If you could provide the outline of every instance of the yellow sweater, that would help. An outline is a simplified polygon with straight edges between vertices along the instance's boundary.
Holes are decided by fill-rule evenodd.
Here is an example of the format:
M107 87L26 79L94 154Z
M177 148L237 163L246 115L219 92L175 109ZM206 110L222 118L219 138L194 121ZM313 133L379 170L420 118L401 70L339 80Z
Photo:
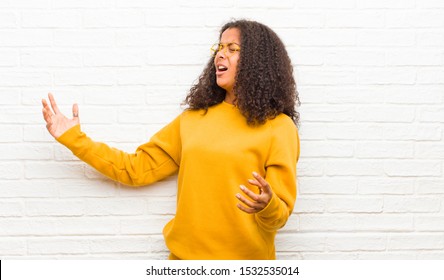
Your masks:
M165 226L163 232L167 246L172 254L172 258L187 259L275 259L275 248L274 241L277 230L284 226L293 209L296 197L296 166L299 155L299 141L297 128L289 117L282 114L260 126L252 127L247 125L246 120L236 106L223 102L209 108L206 114L202 111L185 111L151 138L149 142L140 146L133 155L91 140L80 130L80 126L73 127L56 140L66 146L78 157L105 175L124 184L135 186L146 185L162 179L178 171L177 209L175 217ZM254 170L265 178L270 185L274 194L269 204L260 213L248 214L238 209L236 194L241 192L239 186L244 185L257 193L258 189L247 182Z

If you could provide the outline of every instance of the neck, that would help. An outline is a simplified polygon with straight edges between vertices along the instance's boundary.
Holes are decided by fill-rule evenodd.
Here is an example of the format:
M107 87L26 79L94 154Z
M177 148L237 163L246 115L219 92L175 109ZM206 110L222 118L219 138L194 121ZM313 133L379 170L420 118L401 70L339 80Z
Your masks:
M227 91L226 94L224 101L227 103L234 105L235 97L233 92L231 91Z

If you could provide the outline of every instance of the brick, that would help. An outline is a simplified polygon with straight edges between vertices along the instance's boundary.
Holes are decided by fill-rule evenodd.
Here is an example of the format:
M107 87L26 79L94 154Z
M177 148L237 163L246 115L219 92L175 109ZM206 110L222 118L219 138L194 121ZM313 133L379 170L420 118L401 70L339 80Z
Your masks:
M115 237L111 238L96 238L90 241L90 251L93 253L113 253L138 252L143 253L148 251L151 246L150 242L150 238L144 237Z
M9 180L20 179L23 175L23 167L21 163L13 161L14 162L9 162L1 161L0 164L0 178L3 180Z
M304 177L322 176L324 173L324 162L318 159L312 160L308 159L304 159L298 162L298 172L299 176Z
M298 238L294 238L294 236L289 234L281 234L276 236L276 247L281 248L280 252L321 252L325 250L325 239L322 235L314 234L299 234Z
M27 72L22 71L18 72L0 72L0 87L12 87L16 86L16 87L39 86L50 86L52 82L52 78L49 73L41 72Z
M2 191L0 193L0 197L9 198L36 198L53 197L57 197L57 186L59 186L59 182L55 181L46 181L34 180L30 181L26 180L4 180L8 178L3 177L5 176L0 176L1 178L0 183Z
M151 9L144 12L144 21L146 26L153 27L201 27L206 25L208 18L200 16L201 14L198 10L192 9L183 9L176 11L172 10L167 13L163 10L157 10ZM188 2L181 4L184 5L190 4L190 2ZM202 5L205 5L206 1L202 1ZM216 3L212 2L211 5L217 5ZM219 28L220 24L218 21L217 25ZM176 20L171 20L172 17Z
M386 15L387 22L386 23L388 28L439 28L444 25L444 21L442 16L442 12L438 11L418 10L412 10L410 11L389 11Z
M415 219L415 230L420 232L424 231L429 232L442 232L444 229L444 218L441 213L436 215L426 215L416 216Z
M421 143L416 143L415 148L415 158L424 159L442 159L444 156L444 144L440 143L433 143L419 142Z
M121 185L118 192L119 196L126 197L146 197L151 198L156 197L175 197L177 190L177 175L168 177L164 180L160 181L145 187L134 188Z
M366 195L372 194L377 195L388 194L392 194L405 195L414 193L415 179L407 178L401 178L393 177L395 178L385 177L380 177L378 178L360 178L358 183L358 193Z
M314 158L324 157L329 158L327 157L343 158L352 157L354 154L354 144L330 141L329 143L318 142L312 141L313 142L306 143L301 150L301 157L305 158L316 157Z
M363 141L357 144L356 151L356 158L380 158L384 159L403 158L414 158L414 143L396 142L363 142Z
M414 106L361 106L357 108L357 120L361 122L371 122L394 123L409 123L414 121L416 115L416 111Z
M407 8L411 8L415 7L415 1L413 0L379 0L368 2L370 1L361 0L357 0L357 6L358 8L371 9L390 9Z
M55 222L51 220L42 219L14 218L8 218L6 219L0 219L0 236L31 236L42 236L55 235L56 231Z
M307 105L299 110L301 115L301 120L302 122L306 121L311 122L330 122L334 123L343 122L350 122L355 120L355 108L351 106L335 105L326 106L320 105Z
M106 31L84 30L81 31L77 30L68 30L60 31L56 30L54 33L54 45L58 47L108 47L114 45L114 32L110 31Z
M88 239L78 238L61 238L57 237L55 238L33 238L27 241L28 254L33 255L45 255L68 254L86 254L89 252L90 242Z
M362 85L412 85L416 83L416 71L410 69L398 68L388 69L386 70L379 69L377 70L368 69L362 70L358 70L356 76L357 84Z
M13 67L18 66L19 62L19 55L17 51L0 51L0 67ZM5 102L3 99L1 102ZM0 17L1 19L1 14Z
M325 64L331 66L383 66L387 63L386 60L386 53L379 51L358 51L350 49L351 50L339 50L332 52L328 52L325 56ZM359 90L359 94L363 94L360 92Z
M35 51L25 51L20 55L21 61L22 66L35 67L81 67L83 64L81 55L77 53L73 52L57 52Z
M154 107L155 108L150 108L146 106L146 107L140 109L135 112L134 108L123 109L119 110L118 117L118 121L121 123L135 123L135 122L143 124L149 123L150 124L156 123L159 124L166 124L170 122L175 118L181 113L181 109L177 106L171 106L162 108L162 109Z
M442 1L436 0L424 0L426 1L421 1L418 5L419 8L444 8L444 3Z
M325 202L325 212L334 213L377 213L382 212L383 206L383 199L379 198L365 198L355 197L351 198L345 197L329 197L324 200Z
M357 179L353 178L342 178L334 177L336 178L326 177L319 178L313 177L314 178L306 177L299 177L298 179L299 185L298 183L299 192L302 194L352 194L356 193L357 187Z
M309 199L305 194L305 197L299 197L297 198L295 206L293 212L298 214L303 213L320 213L324 212L325 207L325 203L323 199L318 197L314 198L310 197Z
M419 118L421 122L444 122L444 108L440 106L439 107L433 106L434 107L430 106L429 107L421 109L420 108L419 114Z
M24 173L26 179L65 179L72 178L70 179L81 178L84 176L83 165L79 163L63 163L63 164L52 162L43 162L29 162L25 163L25 168Z
M51 1L49 0L37 0L33 1L25 0L18 0L16 1L3 1L0 3L0 7L9 8L31 9L39 8L40 9L50 8L51 6Z
M417 178L415 182L415 189L417 194L444 194L444 188L441 186L444 186L444 179L440 178Z
M395 197L389 196L391 197L384 197L384 212L391 213L389 212L400 213L418 213L439 212L441 208L441 199L429 197Z
M120 224L121 234L131 235L152 234L158 234L162 232L163 228L174 216L152 216L150 217L144 217L143 219L139 218L133 218L121 219Z
M176 31L178 30L161 28L151 28L144 31L116 31L115 34L116 45L119 46L132 47L155 46L170 46L175 45L179 42L193 42L193 45L205 45L209 48L218 38L218 32L214 30L207 30L203 28L182 28L180 33ZM156 37L156 41L152 39Z
M326 236L325 245L327 251L335 252L338 251L346 251L350 252L357 251L382 251L386 249L387 238L383 235L354 234L334 234Z
M34 144L33 145L17 144L0 144L0 160L45 160L53 158L53 150L51 146Z
M79 12L74 10L72 11L65 10L49 11L42 11L38 11L26 12L22 13L21 22L21 26L27 28L72 28L81 27L82 18L82 14Z
M41 200L26 201L25 203L27 216L33 217L44 216L81 216L85 214L85 202L80 200L58 200Z
M418 45L421 46L443 46L444 44L444 34L441 33L443 32L435 32L428 29L425 30L421 32L418 32Z
M84 63L86 66L99 67L109 67L113 66L117 67L130 66L142 66L146 58L145 52L140 51L108 51L93 51L82 54Z
M5 201L0 201L0 217L18 217L23 216L24 211L23 207L24 208L22 203L18 201L14 201L4 200Z
M371 46L375 47L380 46L402 47L411 46L415 45L415 34L413 31L405 30L386 30L369 30L367 31L360 31L358 32L356 41L358 46L364 46L366 47Z
M327 126L326 138L334 140L379 140L383 139L383 134L384 128L380 125L372 123L362 123L357 124L350 124L346 123L336 124L332 123Z
M383 168L379 162L374 160L360 160L352 159L354 160L338 159L331 159L326 164L326 174L330 176L381 176L383 173Z
M321 214L317 215L313 214L308 215L300 215L300 232L304 233L306 232L333 231L352 231L356 230L356 217L349 215L335 215Z
M120 230L119 226L119 222L117 219L100 217L96 218L72 217L63 217L65 218L60 218L55 221L57 235L74 235L79 236L88 235L114 235L118 234Z
M350 11L332 12L326 13L325 24L327 27L340 28L380 28L384 27L385 14L381 12L374 12L351 10Z
M2 133L0 137L0 143L8 143L21 142L23 139L23 131L22 127L14 125L0 125L0 130Z
M389 65L402 66L437 66L443 64L443 55L441 51L434 51L430 50L426 51L411 50L403 51L398 50L395 52L387 52L387 62Z
M26 243L24 240L15 238L2 238L2 240L0 240L0 253L3 260L5 256L14 255L12 256L25 255L27 251L27 249Z
M346 8L344 9L350 8L354 8L355 6L355 1L349 0L343 0L335 1L335 3L330 2L332 1L322 0L317 0L313 1L309 0L301 0L303 1L298 1L296 2L296 6L300 8L304 8L313 9L313 8L318 9L335 9Z
M299 75L299 80L303 81L305 85L317 86L322 85L351 85L356 83L356 72L346 71L332 70L330 71L326 70L321 73L318 71L314 72L310 71L303 71L302 69Z
M114 5L118 8L170 8L174 5L174 1L172 0L157 1L153 2L148 2L144 0L116 0Z
M386 174L390 176L410 176L425 177L427 176L438 177L442 176L442 162L438 160L433 161L431 160L410 160L406 161L400 160L393 160L389 161L384 161L383 168Z
M147 200L147 213L150 215L175 215L176 211L176 206L177 202L175 197L168 197L170 198L165 198L159 199L159 198Z
M144 23L143 11L132 10L124 11L126 10L108 11L104 11L90 10L83 13L83 25L88 28L104 28L108 27L125 28L131 28L143 27Z
M262 8L283 9L289 9L293 8L294 4L294 2L290 0L285 0L274 3L269 2L271 1L263 0L244 0L246 1L236 2L235 6L238 8ZM206 2L203 0L193 0L190 2ZM231 0L232 1L228 1L228 3L233 1Z
M356 226L355 230L360 231L370 232L374 231L399 232L403 232L412 231L415 224L413 216L400 214L395 215L383 214L363 214L356 217Z
M11 12L1 12L0 15L0 28L12 28L17 27L17 21L18 23L17 15Z
M86 212L88 216L138 216L142 215L146 213L147 205L147 201L143 199L127 198L122 199L106 198L103 199L97 198L93 199L88 199L86 202L85 212Z
M321 29L303 30L305 29L297 30L287 29L283 29L279 31L281 39L289 46L315 46L320 47L333 46L337 47L344 46L356 46L356 37L357 35L355 30L333 29Z
M417 83L420 84L443 84L444 72L441 68L442 67L437 67L435 68L428 68L420 69L418 70L417 79Z
M58 191L61 198L75 198L98 197L114 197L117 193L117 188L115 183L102 177L103 178L98 180L77 178L73 180L70 180L63 185L63 187L59 187ZM52 180L56 182L58 181Z
M404 140L431 141L437 141L441 140L442 130L439 124L438 125L432 124L427 124L422 123L418 124L390 124L384 125L383 130L383 139L391 141L392 140Z
M52 32L47 30L19 30L12 31L6 30L0 30L0 38L3 38L0 42L0 47L25 47L29 46L38 47L47 47L51 46L53 41Z
M429 105L440 103L442 102L443 98L442 92L440 87L435 85L427 86L421 85L423 86L390 86L385 93L383 98L387 103L398 104L431 104Z

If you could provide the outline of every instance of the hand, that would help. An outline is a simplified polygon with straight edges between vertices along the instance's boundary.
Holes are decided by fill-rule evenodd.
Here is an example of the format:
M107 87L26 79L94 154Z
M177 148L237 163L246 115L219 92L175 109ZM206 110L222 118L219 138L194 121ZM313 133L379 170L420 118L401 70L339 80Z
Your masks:
M43 107L42 111L44 120L46 121L46 126L49 132L54 138L58 138L65 132L71 128L79 123L79 119L78 114L79 110L77 104L74 104L72 108L73 118L69 119L64 115L60 112L54 99L53 95L49 92L48 97L51 105L51 109L46 100L42 98L42 103Z
M248 182L253 185L257 186L259 188L260 194L256 194L241 184L240 188L250 199L247 198L238 193L236 196L243 204L240 203L236 205L239 209L247 213L251 214L259 212L265 208L271 200L273 193L271 188L267 181L260 176L260 175L253 171L254 180L249 178Z

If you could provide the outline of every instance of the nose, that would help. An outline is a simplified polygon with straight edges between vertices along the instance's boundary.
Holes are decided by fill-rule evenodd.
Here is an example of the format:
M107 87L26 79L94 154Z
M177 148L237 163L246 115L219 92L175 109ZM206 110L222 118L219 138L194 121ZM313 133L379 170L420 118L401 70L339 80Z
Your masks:
M217 53L216 56L220 58L225 58L225 49L224 48L220 49Z

